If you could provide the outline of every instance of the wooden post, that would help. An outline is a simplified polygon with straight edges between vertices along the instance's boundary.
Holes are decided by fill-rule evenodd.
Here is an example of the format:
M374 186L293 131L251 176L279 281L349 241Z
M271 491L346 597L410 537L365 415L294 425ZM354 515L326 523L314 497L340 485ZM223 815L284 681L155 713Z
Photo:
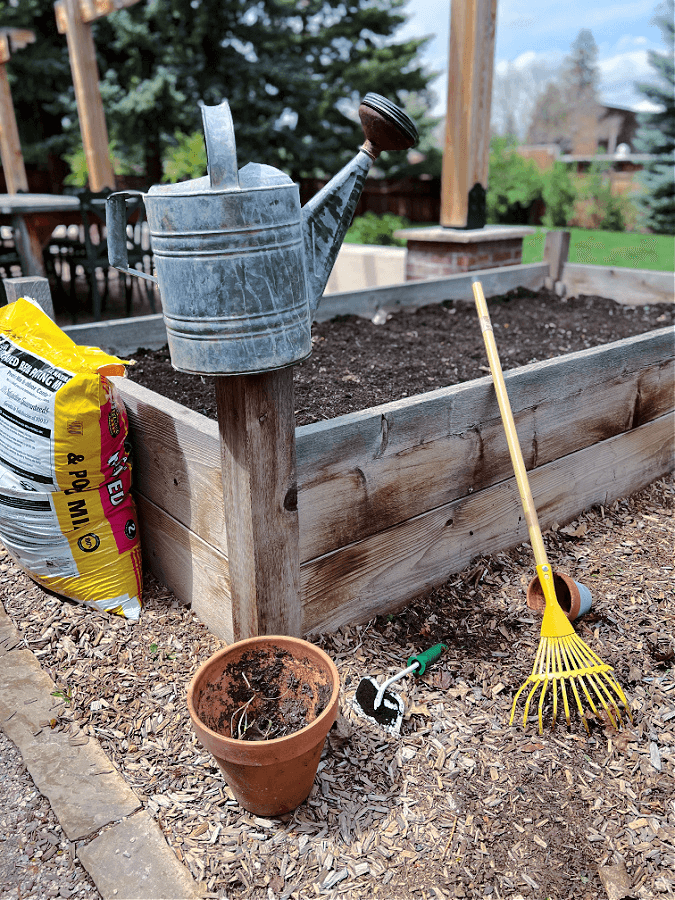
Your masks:
M563 269L568 258L571 235L569 231L548 231L545 239L544 260L549 266L549 273L545 280L545 287L549 290L555 290L559 296L564 296L564 286L562 280Z
M1 29L0 34L0 154L8 193L15 193L28 190L28 182L21 149L17 124L5 64L10 60L10 39L14 50L36 40L33 32L16 29Z
M81 131L89 175L89 185L93 192L115 187L115 177L109 150L108 134L99 87L99 76L94 43L90 23L96 19L122 7L134 5L139 0L59 0L54 4L59 34L66 34Z
M215 376L220 440L222 475L234 636L236 640L260 634L282 634L300 636L302 628L299 564L299 530L297 502L293 368L289 367L274 372L237 376Z
M490 115L497 0L453 0L451 13L446 130L442 172L441 203L441 225L445 227L474 229L483 227L486 221L485 204L489 158Z
M49 282L47 277L33 277L4 278L3 281L8 305L23 297L29 297L37 302L47 315L54 321L54 311Z

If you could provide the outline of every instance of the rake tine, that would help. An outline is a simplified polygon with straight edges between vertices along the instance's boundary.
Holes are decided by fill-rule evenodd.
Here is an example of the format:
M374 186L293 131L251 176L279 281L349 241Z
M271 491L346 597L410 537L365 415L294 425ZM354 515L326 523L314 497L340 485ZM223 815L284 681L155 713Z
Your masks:
M614 698L611 694L608 688L602 680L603 676L607 679L610 686L613 680L607 671L602 671L598 672L589 672L585 674L597 697L608 716L613 726L617 728L617 723L607 702L615 709L619 722L622 722L620 712ZM578 668L582 669L582 665L585 661L582 655L582 650L590 650L580 638L574 645L575 656ZM587 692L587 695L593 712L597 716L598 712L590 697ZM602 669L606 670L611 668L601 663ZM592 657L596 655L591 653Z
M570 685L573 691L576 700L578 712L583 716L583 709L576 685L576 679L580 673L580 666L574 666L575 659L572 642L563 642L561 649L567 670L573 670L567 675L570 681Z
M511 715L509 723L510 727L512 725L514 720L517 702L520 696L529 684L529 677L519 689L516 694L513 701Z
M567 726L570 727L570 712L566 688L564 676L560 680L561 690ZM561 649L559 645L556 646L557 657L557 661L559 669L562 670L561 661Z
M539 734L543 734L543 706L548 686L548 677L543 683L541 694L539 699L538 710Z
M523 726L526 726L527 718L531 701L537 689L540 685L540 680L535 680L532 688L526 702L524 710L523 722Z

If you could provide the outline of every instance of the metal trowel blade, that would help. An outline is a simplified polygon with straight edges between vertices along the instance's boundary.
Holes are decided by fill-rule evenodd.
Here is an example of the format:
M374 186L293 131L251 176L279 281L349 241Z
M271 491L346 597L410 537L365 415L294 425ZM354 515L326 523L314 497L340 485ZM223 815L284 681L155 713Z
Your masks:
M392 691L385 689L380 706L376 710L374 704L379 687L378 683L371 677L367 676L360 681L352 700L352 707L357 714L379 728L393 735L398 735L405 711L404 703L401 697Z

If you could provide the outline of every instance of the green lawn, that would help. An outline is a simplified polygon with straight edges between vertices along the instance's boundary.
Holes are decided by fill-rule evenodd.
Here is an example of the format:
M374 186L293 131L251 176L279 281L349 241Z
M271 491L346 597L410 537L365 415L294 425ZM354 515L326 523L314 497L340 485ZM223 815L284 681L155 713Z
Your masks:
M570 263L578 263L672 272L675 268L675 237L670 235L652 235L618 232L593 231L576 228L571 228L569 259ZM538 229L536 234L524 238L523 249L523 263L542 262L546 229Z

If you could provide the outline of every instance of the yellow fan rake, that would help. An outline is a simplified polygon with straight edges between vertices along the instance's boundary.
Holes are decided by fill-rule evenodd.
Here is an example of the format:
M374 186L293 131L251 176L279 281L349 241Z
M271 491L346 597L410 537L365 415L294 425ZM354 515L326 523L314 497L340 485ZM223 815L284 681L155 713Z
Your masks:
M529 688L522 721L525 727L532 702L538 705L539 734L543 733L543 711L549 687L553 706L552 722L555 726L558 709L558 686L560 691L567 724L571 724L568 688L573 696L585 727L589 731L581 696L597 716L599 706L604 710L612 724L618 728L622 723L620 708L622 704L632 722L630 706L621 688L613 675L613 668L601 660L576 633L556 598L552 568L548 562L504 380L488 309L480 282L474 282L473 291L505 433L536 564L536 569L546 603L541 629L541 635L532 673L516 693L511 712L510 725L514 720L518 698Z

